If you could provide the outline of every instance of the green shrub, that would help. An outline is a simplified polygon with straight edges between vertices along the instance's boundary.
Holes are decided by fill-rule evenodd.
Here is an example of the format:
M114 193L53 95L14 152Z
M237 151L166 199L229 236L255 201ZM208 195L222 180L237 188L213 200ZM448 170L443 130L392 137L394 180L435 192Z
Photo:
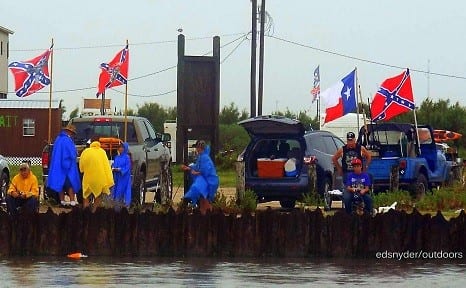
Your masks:
M256 195L253 191L248 189L244 193L244 194L238 202L239 209L243 212L248 213L250 213L256 210L257 206L258 199Z
M383 192L373 195L373 204L374 208L385 206L389 206L396 202L397 202L397 209L408 210L413 207L413 201L409 191L399 190L398 191L388 192Z
M453 187L445 188L438 190L434 190L432 194L427 195L416 203L416 208L423 210L428 210L432 211L443 210L464 209L466 205L466 194L463 189L459 189L455 186Z
M305 193L307 194L303 194L303 196L299 204L300 207L303 208L306 206L314 206L323 207L324 203L323 199L322 199L321 195L320 195L316 193Z
M214 200L212 204L213 207L222 211L229 214L232 213L239 213L240 209L236 203L236 199L232 197L229 201L227 198L224 194L220 193L216 193L215 199Z

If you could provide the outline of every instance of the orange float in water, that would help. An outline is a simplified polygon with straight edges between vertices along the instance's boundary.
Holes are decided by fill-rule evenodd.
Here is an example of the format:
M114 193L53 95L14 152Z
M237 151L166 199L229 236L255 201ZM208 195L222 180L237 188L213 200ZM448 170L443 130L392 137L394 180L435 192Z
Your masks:
M435 142L444 142L453 140L457 140L461 138L462 136L463 135L459 133L446 130L433 130L434 138Z
M80 252L74 252L76 253L71 253L67 255L68 258L77 259L89 257L87 255L83 254Z

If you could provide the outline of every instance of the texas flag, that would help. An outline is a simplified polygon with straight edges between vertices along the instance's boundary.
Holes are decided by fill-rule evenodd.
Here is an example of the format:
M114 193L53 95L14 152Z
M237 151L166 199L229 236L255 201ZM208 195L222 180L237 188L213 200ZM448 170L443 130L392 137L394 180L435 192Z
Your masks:
M356 73L356 69L355 69L337 83L331 87L322 92L320 97L326 108L326 115L324 123L326 123L341 117L346 114L355 111L357 108L356 100L355 77Z

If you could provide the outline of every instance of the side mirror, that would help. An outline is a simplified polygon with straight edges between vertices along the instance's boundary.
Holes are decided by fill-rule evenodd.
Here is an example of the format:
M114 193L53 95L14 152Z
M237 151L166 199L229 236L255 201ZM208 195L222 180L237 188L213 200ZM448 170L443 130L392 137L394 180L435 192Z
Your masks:
M161 136L162 142L166 142L171 141L171 134L167 133L162 133Z

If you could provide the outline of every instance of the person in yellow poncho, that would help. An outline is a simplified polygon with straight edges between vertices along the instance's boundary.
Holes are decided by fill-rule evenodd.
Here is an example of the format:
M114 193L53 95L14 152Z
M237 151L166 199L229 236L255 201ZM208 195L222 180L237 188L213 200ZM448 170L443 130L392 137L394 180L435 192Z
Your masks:
M39 194L38 181L36 176L31 172L29 164L24 162L19 165L19 173L13 177L9 188L7 192L8 194L6 197L7 211L11 216L15 216L19 213L17 208L22 207L27 210L31 212L38 212L39 202L38 203Z
M110 193L110 189L114 184L112 171L104 149L102 149L99 141L93 141L90 145L90 147L85 149L80 156L79 164L79 168L83 175L82 187L83 193L83 209L89 206L89 198L92 194L94 197L94 210L101 204L101 194L103 193L109 195Z

